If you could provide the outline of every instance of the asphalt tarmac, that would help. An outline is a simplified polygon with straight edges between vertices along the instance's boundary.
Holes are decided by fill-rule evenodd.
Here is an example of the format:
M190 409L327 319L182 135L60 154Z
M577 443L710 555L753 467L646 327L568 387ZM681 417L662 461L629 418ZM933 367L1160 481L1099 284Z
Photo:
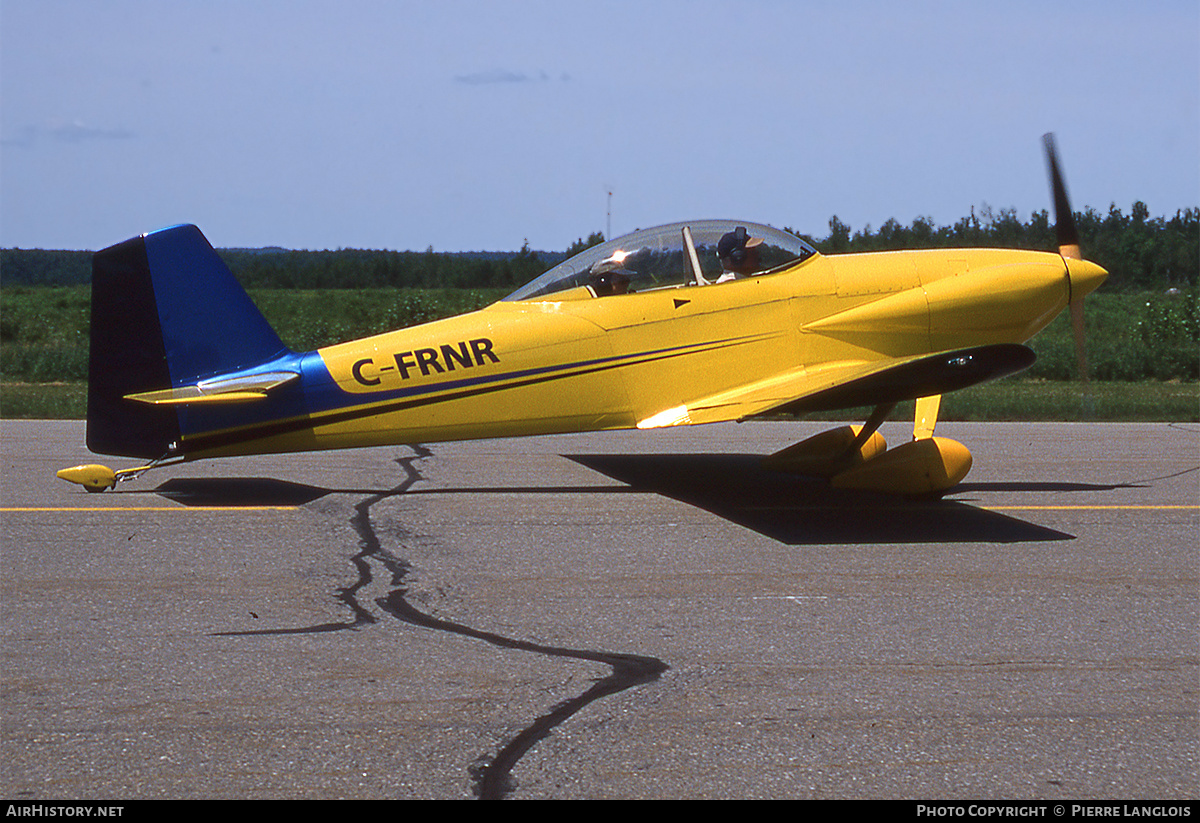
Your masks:
M220 460L163 469L92 495L53 476L56 469L86 462L132 465L87 454L82 422L3 421L2 536L3 669L0 795L11 800L149 798L697 798L1184 799L1198 794L1200 427L1193 424L939 424L938 433L969 445L976 461L964 483L938 502L833 492L818 481L763 471L756 459L828 426L814 423L761 423ZM908 435L899 423L882 430L895 443Z

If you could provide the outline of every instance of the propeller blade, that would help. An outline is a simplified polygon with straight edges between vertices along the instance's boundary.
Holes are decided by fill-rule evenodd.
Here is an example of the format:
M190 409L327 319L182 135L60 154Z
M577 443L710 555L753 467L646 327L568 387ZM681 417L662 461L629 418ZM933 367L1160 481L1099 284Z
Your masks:
M1078 374L1083 386L1083 414L1090 417L1094 411L1089 388L1089 367L1087 358L1083 300L1085 296L1101 284L1108 274L1104 269L1083 259L1080 246L1080 238L1058 159L1055 137L1053 133L1046 133L1043 138L1055 210L1056 237L1060 253L1066 264L1070 294L1069 303L1072 329L1075 342Z
M1078 229L1076 225L1058 160L1054 133L1048 133L1043 136L1054 203L1057 241L1060 253L1064 258L1082 259Z

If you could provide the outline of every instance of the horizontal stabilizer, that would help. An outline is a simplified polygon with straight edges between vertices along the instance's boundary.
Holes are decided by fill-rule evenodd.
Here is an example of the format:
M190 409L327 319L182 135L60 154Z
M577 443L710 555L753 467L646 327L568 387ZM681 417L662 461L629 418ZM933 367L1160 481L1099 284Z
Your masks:
M126 395L126 399L157 405L245 402L264 399L270 391L300 379L300 375L295 372L273 372L242 377L205 381L198 384L156 391L144 392Z

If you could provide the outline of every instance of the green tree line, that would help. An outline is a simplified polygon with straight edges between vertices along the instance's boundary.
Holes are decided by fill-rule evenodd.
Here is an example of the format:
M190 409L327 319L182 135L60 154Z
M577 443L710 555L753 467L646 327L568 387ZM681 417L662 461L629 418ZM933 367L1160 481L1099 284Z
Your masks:
M1105 216L1091 208L1075 214L1084 256L1107 269L1111 274L1104 287L1108 291L1160 291L1173 288L1183 291L1195 288L1200 277L1200 208L1179 209L1172 218L1150 217L1146 204L1136 200L1128 216L1113 203ZM950 226L936 226L929 217L917 217L908 227L891 218L876 231L869 226L855 232L835 215L829 221L829 236L811 242L824 253L967 247L987 247L1056 250L1055 228L1047 210L1034 212L1026 223L1019 219L1015 209L994 210L986 205Z
M451 253L344 249L332 251L220 250L220 254L246 288L318 289L425 288L514 288L535 277L567 256L604 240L599 232L574 242L565 252L534 252L526 244L520 251L508 253ZM1111 272L1103 289L1117 292L1194 290L1200 278L1200 208L1186 208L1169 217L1151 217L1145 203L1136 201L1128 215L1114 204L1105 215L1090 208L1075 214L1085 255ZM829 222L829 234L823 238L806 236L821 252L834 253L953 247L989 247L1055 250L1054 224L1046 210L1035 212L1023 223L1014 209L994 210L986 204L950 226L937 226L931 218L918 217L906 226L892 218L875 230L870 225L855 231L834 215ZM62 286L88 283L90 278L90 252L4 249L0 250L0 284Z
M515 253L463 253L407 252L363 250L309 251L223 249L217 251L245 288L302 289L441 288L517 288L565 257L561 254L537 253L526 247ZM0 284L7 286L70 286L90 283L91 252L45 250L1 249L0 254Z
M269 254L239 251L221 251L222 257L246 288L324 289L419 288L515 288L544 272L552 263L526 245L519 252L508 254L458 254L454 253L347 250L310 252L293 251ZM562 254L548 257L556 262L562 259Z

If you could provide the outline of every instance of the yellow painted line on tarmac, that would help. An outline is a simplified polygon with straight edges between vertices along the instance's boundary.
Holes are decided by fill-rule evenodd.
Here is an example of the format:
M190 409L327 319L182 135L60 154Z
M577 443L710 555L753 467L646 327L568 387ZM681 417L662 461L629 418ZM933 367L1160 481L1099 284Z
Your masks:
M180 506L144 507L0 507L0 512L7 513L52 512L236 512L271 511L291 511L300 507L294 506Z
M179 505L171 506L138 507L134 506L60 507L0 507L0 513L73 512L242 512L267 511L295 511L299 506L194 506ZM1200 511L1200 504L1138 505L1074 505L1026 505L972 506L986 511L1171 511ZM965 501L950 500L965 505L972 505Z
M1119 511L1128 510L1200 510L1200 505L1192 505L1187 505L1020 505L998 506L980 506L979 508L991 511L1044 511L1067 510L1086 510L1090 511L1109 510Z

